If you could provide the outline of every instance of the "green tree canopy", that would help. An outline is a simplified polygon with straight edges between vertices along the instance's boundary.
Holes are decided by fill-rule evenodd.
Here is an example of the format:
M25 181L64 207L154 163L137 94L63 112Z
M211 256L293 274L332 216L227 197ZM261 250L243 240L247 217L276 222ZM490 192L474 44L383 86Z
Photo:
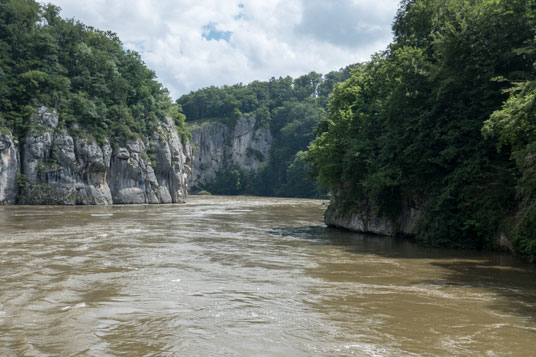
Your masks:
M74 20L65 20L59 17L60 8L50 4L43 5L33 0L0 0L0 115L1 125L9 129L22 140L28 128L28 119L34 109L43 105L57 110L60 115L60 125L74 131L81 129L98 140L109 139L113 141L150 134L155 130L157 122L165 116L172 116L182 136L187 135L184 123L184 116L178 112L178 106L172 102L167 91L155 79L155 74L147 68L136 52L124 50L120 41L114 33L97 30Z
M180 97L176 102L189 121L211 120L224 123L232 127L241 115L256 118L256 126L270 128L273 140L270 153L261 170L255 173L248 172L238 167L225 167L218 173L216 181L203 188L217 194L251 194L267 196L304 197L317 197L325 195L325 190L319 189L314 179L309 178L307 164L303 159L303 152L314 138L314 128L326 117L326 108L332 88L338 83L350 77L350 72L356 65L351 66L323 75L313 72L294 79L290 77L272 78L268 81L256 81L246 85L239 84L231 86L205 88Z
M404 0L393 25L395 40L383 53L376 54L367 64L355 71L350 79L335 87L327 118L319 124L316 139L310 147L308 161L322 183L345 197L340 204L349 208L356 200L367 198L374 200L386 214L396 215L403 200L419 201L423 212L416 235L417 239L429 245L468 248L493 247L499 230L506 230L520 200L528 194L519 192L520 182L529 181L521 167L529 165L526 155L522 165L516 163L510 147L525 147L534 140L530 131L534 122L532 82L525 82L534 77L535 2L522 0ZM513 232L513 239L519 250L535 255L534 246L527 250ZM536 242L535 229L524 241ZM497 151L497 139L509 148ZM507 90L518 82L525 83L513 90ZM485 122L486 138L480 133Z

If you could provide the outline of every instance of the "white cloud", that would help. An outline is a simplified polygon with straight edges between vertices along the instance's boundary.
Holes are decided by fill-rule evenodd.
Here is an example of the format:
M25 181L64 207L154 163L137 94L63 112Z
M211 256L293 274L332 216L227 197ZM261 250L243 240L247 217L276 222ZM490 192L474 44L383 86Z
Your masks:
M250 82L254 80L266 80L273 76L297 76L313 71L325 73L356 62L367 60L373 52L384 49L392 37L390 28L399 0L172 0L50 0L62 8L62 17L78 19L88 25L104 30L110 30L117 33L127 48L138 51L148 66L157 73L158 78L170 91L174 98L193 90L208 86Z

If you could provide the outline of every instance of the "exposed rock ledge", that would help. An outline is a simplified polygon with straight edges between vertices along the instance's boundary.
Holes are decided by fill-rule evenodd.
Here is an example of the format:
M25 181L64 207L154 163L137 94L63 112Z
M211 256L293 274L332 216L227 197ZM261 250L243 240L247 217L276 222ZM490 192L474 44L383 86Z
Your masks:
M19 149L18 144L9 133L6 135L0 134L0 204L16 204L17 189L17 184L16 180L18 171L20 166Z
M337 195L335 195L325 213L325 223L330 227L340 228L361 233L369 233L387 236L393 236L397 234L414 235L416 232L416 225L422 214L417 203L412 201L407 201L403 202L399 215L393 218L377 213L378 211L373 202L367 201L356 202L352 207L352 212L345 211L341 209L336 209L341 205L337 201ZM506 251L513 252L514 248L511 241L504 232L499 232L495 239L496 248Z
M337 204L332 201L325 213L325 222L327 226L341 228L362 233L369 233L381 235L392 236L398 233L407 234L414 234L417 221L421 217L421 212L414 203L405 202L402 206L400 214L396 217L392 218L382 214L378 214L374 204L368 201L364 201L356 203L353 212L345 212L340 209L336 209Z
M58 114L42 106L32 118L31 128L25 139L22 147L9 135L0 135L0 204L50 204L71 205L86 204L93 205L147 203L178 203L183 201L187 193L187 182L192 160L192 149L188 143L182 143L170 118L165 119L151 138L138 139L127 142L125 146L114 149L108 142L100 145L83 137L73 137L64 129L58 128Z

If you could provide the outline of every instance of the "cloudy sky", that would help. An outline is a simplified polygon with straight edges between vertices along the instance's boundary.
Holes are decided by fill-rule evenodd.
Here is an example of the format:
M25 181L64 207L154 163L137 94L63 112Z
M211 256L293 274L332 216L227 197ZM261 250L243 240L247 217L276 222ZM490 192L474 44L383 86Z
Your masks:
M156 72L159 81L169 89L173 98L197 89L213 85L244 83L289 75L294 77L313 71L325 73L369 58L372 53L385 48L392 38L391 26L399 0L47 0L61 7L63 17L78 19L84 23L103 30L110 30L117 33L123 42L125 48L138 51L148 66Z

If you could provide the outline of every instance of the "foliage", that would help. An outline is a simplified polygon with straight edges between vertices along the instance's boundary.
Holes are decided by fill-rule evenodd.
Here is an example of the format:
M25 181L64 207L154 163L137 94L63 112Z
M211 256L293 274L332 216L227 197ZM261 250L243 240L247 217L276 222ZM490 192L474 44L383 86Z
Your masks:
M190 123L202 123L207 118L221 122L233 128L240 116L255 117L256 128L270 128L273 140L269 157L265 157L259 152L250 149L246 154L265 165L257 172L248 172L243 169L226 165L218 174L215 181L205 189L217 194L252 194L266 196L301 197L318 197L326 195L326 191L318 188L316 180L308 179L308 164L303 160L304 154L300 152L305 150L314 137L314 129L326 115L326 106L329 100L328 96L336 84L350 77L351 70L358 66L352 65L338 71L331 72L324 76L314 72L294 79L287 77L277 79L273 78L265 82L256 81L247 85L238 84L231 86L205 88L183 96L176 101Z
M253 179L252 175L255 174L237 166L227 166L216 173L216 179L208 185L206 191L220 195L237 195L244 194L251 190L252 181Z
M171 102L167 91L155 80L155 74L145 66L138 53L124 50L120 41L114 33L97 30L72 19L66 20L59 17L60 9L52 4L42 5L33 0L0 0L0 115L3 125L12 130L19 139L24 139L29 126L28 119L34 108L42 105L56 109L60 115L60 125L74 131L78 128L84 129L100 142L106 138L115 141L154 133L159 121L165 116L172 117L183 139L188 136L184 123L184 116L178 112L178 106Z
M535 77L532 64L536 58L534 48L536 7L534 0L475 0L471 1L443 0L403 0L393 27L395 39L385 52L374 55L370 62L355 71L351 78L335 87L327 118L319 124L315 141L311 145L307 160L321 183L337 192L350 203L365 197L373 199L384 209L398 207L397 202L405 199L419 202L423 211L416 235L417 239L429 245L463 248L493 248L498 231L504 228L517 203L528 205L534 202L534 197L520 191L520 186L534 188L535 181L525 175L522 167L527 167L527 175L533 175L526 154L516 160L517 150L512 157L509 147L497 152L497 141L481 136L482 125L490 118L485 131L496 132L503 146L516 146L521 134L534 125L533 89L504 91L514 83ZM535 230L527 225L525 238L513 238L536 242ZM521 93L507 101L503 109L493 114L512 93ZM526 222L535 223L526 209ZM535 254L530 250L517 246L526 253ZM523 138L528 143L534 139Z
M519 174L516 187L516 196L519 206L517 211L512 219L512 232L514 245L522 252L528 255L536 256L536 133L536 78L516 84L509 90L510 96L501 109L494 112L486 122L483 128L484 135L491 139L497 139L497 146L499 150L512 152L512 157L516 163Z

